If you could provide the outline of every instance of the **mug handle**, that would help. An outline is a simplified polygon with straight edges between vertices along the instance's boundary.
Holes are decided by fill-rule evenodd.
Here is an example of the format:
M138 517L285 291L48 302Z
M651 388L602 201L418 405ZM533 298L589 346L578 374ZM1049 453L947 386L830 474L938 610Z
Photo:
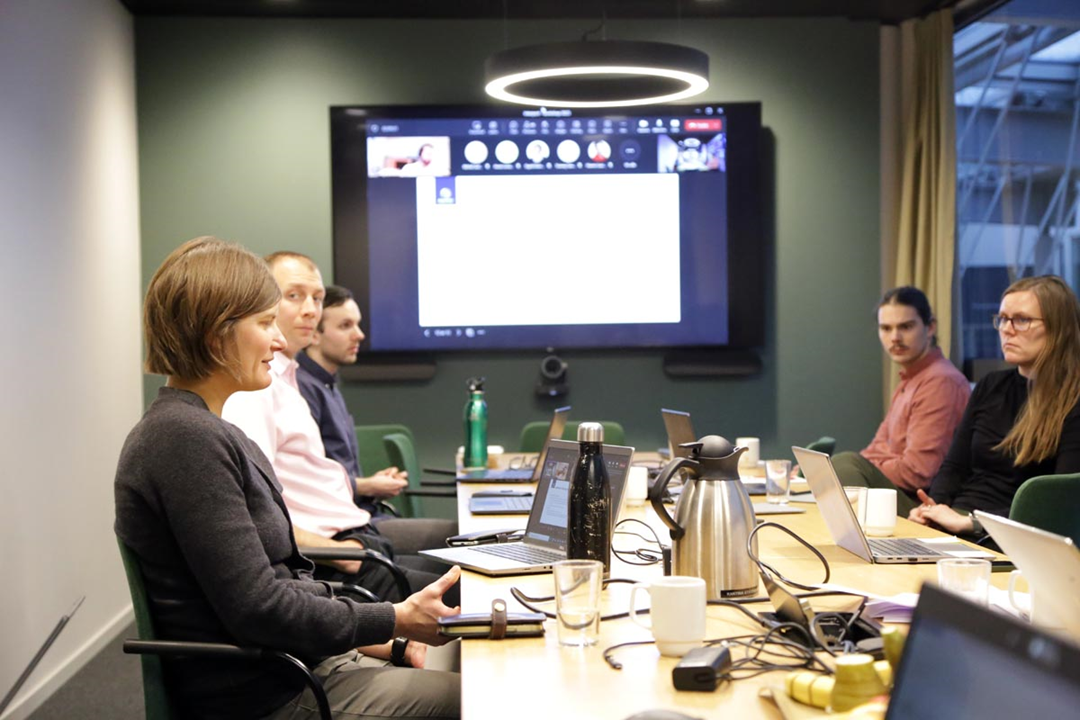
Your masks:
M1012 570L1009 575L1008 592L1009 601L1013 608L1022 614L1025 614L1025 609L1018 604L1014 596L1016 584L1016 581L1024 576L1020 570Z
M635 583L632 587L629 599L629 610L628 614L631 621L635 624L650 631L652 628L651 624L647 625L639 619L639 615L635 600L636 600L636 595L639 590L644 590L647 594L649 591L649 585L645 583Z

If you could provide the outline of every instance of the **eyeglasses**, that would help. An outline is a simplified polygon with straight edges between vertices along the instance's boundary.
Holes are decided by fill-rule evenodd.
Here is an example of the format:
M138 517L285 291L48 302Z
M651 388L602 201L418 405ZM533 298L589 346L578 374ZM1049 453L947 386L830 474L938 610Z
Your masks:
M1030 329L1032 322L1038 321L1041 322L1043 318L1034 318L1023 316L1019 316L1011 317L994 313L991 318L993 326L996 330L1000 330L1007 324L1011 324L1013 329L1017 332L1025 332Z

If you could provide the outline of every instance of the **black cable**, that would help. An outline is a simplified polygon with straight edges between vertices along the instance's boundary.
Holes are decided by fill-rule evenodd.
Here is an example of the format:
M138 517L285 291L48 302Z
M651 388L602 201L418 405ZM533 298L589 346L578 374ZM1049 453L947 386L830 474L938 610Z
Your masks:
M831 569L824 555L809 543L787 527L773 522L763 522L755 527L749 534L747 540L747 551L750 558L761 570L787 584L800 589L810 591L817 591L818 587L805 585L787 578L774 568L760 559L753 549L753 541L758 531L767 527L779 528L812 552L821 562L825 571L825 577L822 583L827 583L831 576Z
M639 548L632 550L622 550L612 547L612 553L619 559L627 564L639 566L646 566L659 563L663 561L662 549L663 545L654 529L645 523L635 518L628 518L616 524L613 535L632 535L639 538L645 542L657 545L660 550L656 551L646 548ZM626 523L636 523L641 525L649 531L652 536L651 540L640 533L618 529Z
M511 587L510 590L512 597L529 610L533 612L542 613L548 618L557 618L557 614L538 607L533 603L548 602L554 601L555 596L545 596L535 597L527 595L517 587ZM629 579L619 578L606 578L602 581L604 586L615 583L633 584L639 581ZM624 618L629 616L628 612L602 616L601 621L611 620Z

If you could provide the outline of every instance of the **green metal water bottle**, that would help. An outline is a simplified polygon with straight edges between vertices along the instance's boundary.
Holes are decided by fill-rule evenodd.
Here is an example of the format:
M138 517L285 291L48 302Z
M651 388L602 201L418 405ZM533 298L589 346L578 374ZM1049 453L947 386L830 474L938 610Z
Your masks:
M488 416L487 405L484 399L483 384L486 379L481 376L467 379L469 398L463 410L465 435L463 465L465 469L476 469L486 467L488 459L487 432Z

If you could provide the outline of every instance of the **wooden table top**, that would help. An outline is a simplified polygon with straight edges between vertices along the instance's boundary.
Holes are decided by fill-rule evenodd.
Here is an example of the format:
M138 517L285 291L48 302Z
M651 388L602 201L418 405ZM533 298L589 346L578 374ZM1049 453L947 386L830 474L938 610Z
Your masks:
M672 687L671 672L677 660L664 657L651 645L628 647L615 651L622 670L613 670L602 657L605 648L619 643L652 639L649 632L625 618L602 622L599 645L588 649L559 647L555 620L547 620L545 637L496 641L464 640L462 648L463 714L467 720L494 718L594 718L598 720L619 720L646 709L665 708L704 718L782 717L773 704L757 696L761 687L782 683L786 673L777 672L722 685L714 692L679 692ZM820 550L830 564L833 583L883 595L918 591L923 582L936 578L935 565L871 565L834 544L814 504L799 504L807 513L763 518L787 526ZM494 578L466 571L462 579L463 612L489 611L492 598L505 598L509 611L524 610L509 594L512 586L533 597L553 595L552 577L548 574ZM786 576L811 585L824 579L822 565L811 553L782 531L766 528L758 533L759 554ZM467 499L477 490L503 486L459 484L459 524L462 532L485 529L524 527L528 516L471 516ZM708 606L707 638L712 639L757 634L764 629L733 607ZM633 566L614 558L611 577L642 581L661 574L661 566ZM627 611L630 584L612 584L604 592L605 614ZM669 536L650 506L624 507L619 519L638 518L657 530L661 540L669 544ZM847 596L812 598L811 605L818 610L854 610L860 599ZM900 518L896 536L940 537L938 532ZM625 550L645 545L639 538L616 534L613 546ZM753 611L772 610L768 603L748 606ZM540 603L553 613L554 602Z

